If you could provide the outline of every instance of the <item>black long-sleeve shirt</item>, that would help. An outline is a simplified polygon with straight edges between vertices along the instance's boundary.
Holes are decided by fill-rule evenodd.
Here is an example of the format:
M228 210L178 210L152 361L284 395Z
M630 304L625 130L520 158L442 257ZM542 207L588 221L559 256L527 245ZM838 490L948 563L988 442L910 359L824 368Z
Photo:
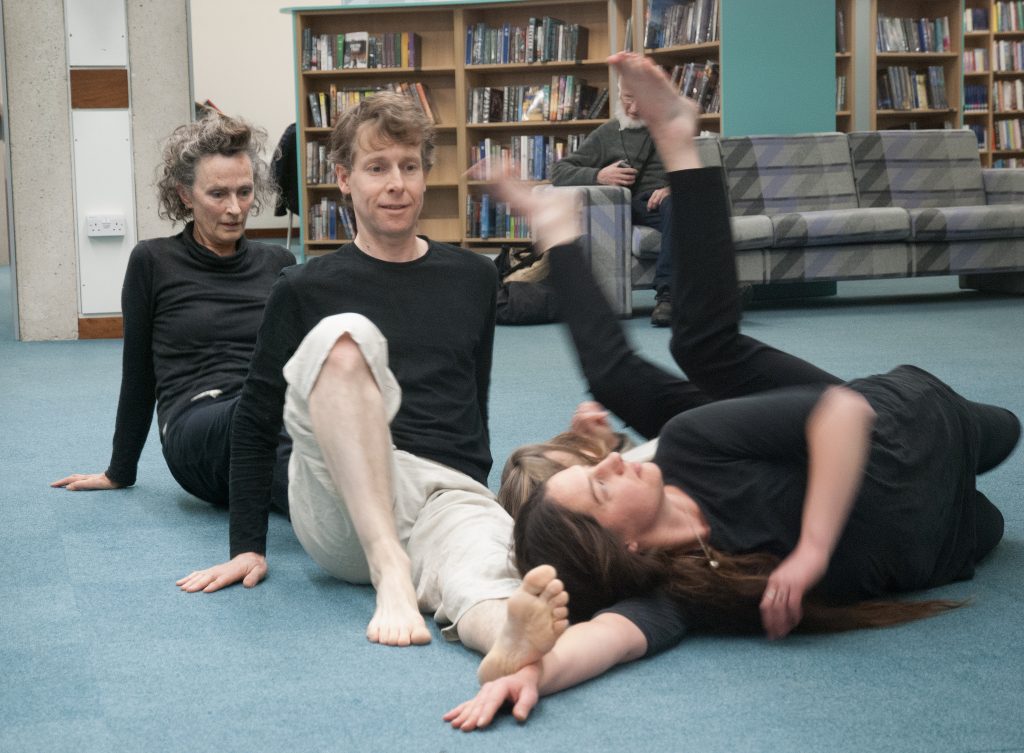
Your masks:
M159 425L162 429L194 395L215 388L229 394L238 392L247 372L267 296L281 269L296 263L293 255L281 247L240 239L235 255L222 258L194 240L191 222L176 236L141 241L131 253L122 289L122 309L124 332L121 384L111 459L106 474L111 480L126 486L135 483L138 460L149 432L155 404Z
M372 321L388 340L389 364L403 391L401 408L389 427L396 448L450 466L485 484L491 463L487 419L487 407L494 333L497 274L489 259L448 244L430 242L426 255L407 263L388 263L366 255L353 244L285 272L271 293L252 363L233 422L230 500L230 554L265 551L269 504L268 493L276 440L282 421L286 384L281 370L308 332L324 317L345 312L360 313Z

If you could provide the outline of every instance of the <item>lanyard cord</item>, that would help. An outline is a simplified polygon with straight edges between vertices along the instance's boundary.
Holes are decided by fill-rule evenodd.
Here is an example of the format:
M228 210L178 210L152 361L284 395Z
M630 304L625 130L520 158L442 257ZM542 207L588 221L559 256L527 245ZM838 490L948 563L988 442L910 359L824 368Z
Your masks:
M618 133L623 154L625 155L625 161L632 167L637 167L637 176L636 183L639 183L648 164L653 153L653 147L649 149L650 141L650 133L645 129L645 134L644 139L638 151L635 156L631 158L626 148L623 132L626 129L619 128ZM642 162L638 167L635 163L646 152Z

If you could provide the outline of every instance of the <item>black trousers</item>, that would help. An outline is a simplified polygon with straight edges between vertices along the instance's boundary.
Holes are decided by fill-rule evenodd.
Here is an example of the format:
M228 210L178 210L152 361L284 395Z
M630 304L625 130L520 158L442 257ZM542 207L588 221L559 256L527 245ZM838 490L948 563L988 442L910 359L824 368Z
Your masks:
M162 439L163 453L173 477L188 492L205 501L218 506L228 506L231 448L231 423L239 395L202 398L194 402L171 420ZM272 484L271 501L273 508L288 515L287 484L287 471L291 448L291 438L282 430L279 440Z

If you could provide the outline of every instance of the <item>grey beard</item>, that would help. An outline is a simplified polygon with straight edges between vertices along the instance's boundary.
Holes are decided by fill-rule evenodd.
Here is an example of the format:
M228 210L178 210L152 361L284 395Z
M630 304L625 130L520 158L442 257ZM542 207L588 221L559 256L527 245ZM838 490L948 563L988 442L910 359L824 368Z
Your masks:
M617 109L615 116L618 122L619 122L620 130L632 130L644 128L645 124L642 120L631 118L625 114L622 110Z

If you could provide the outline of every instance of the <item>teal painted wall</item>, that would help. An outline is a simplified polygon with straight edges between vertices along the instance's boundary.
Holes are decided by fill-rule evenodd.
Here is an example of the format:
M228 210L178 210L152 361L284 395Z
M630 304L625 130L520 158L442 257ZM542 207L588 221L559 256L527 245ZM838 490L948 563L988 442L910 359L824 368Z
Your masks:
M835 6L830 0L721 0L721 69L723 92L723 135L785 134L835 130Z

